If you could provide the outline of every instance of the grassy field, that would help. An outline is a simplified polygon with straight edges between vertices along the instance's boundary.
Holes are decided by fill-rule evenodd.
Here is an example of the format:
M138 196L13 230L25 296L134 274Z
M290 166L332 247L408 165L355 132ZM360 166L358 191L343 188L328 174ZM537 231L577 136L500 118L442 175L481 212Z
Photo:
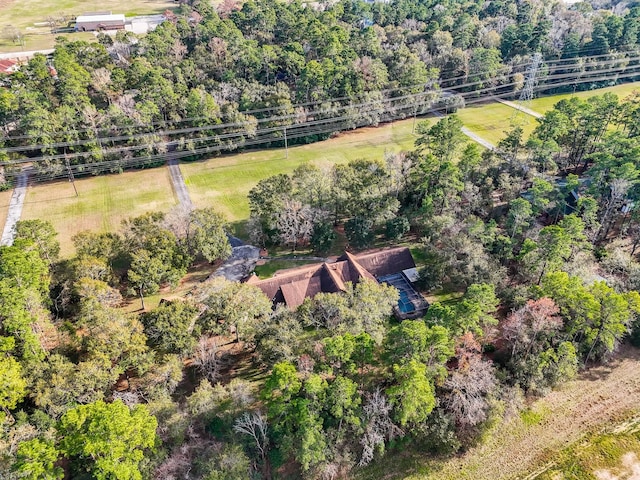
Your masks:
M386 150L395 152L412 148L415 137L412 133L413 120L405 120L377 127L371 127L343 133L329 140L309 145L290 147L288 159L283 149L258 150L212 158L208 160L181 164L181 168L194 204L199 207L214 207L236 225L236 234L242 235L242 223L248 216L247 193L259 180L278 173L290 172L299 165L310 162L322 167L359 158L382 158ZM87 229L105 230L118 228L122 218L143 213L152 209L169 210L175 203L166 168L159 168L104 177L94 177L78 180L81 197L76 198L67 182L37 185L29 188L23 218L36 218L49 219L60 234L63 255L70 255L73 250L70 239L76 232ZM500 104L486 104L461 110L458 114L468 128L489 141L497 143L511 127L513 108ZM606 91L613 91L624 97L640 84L630 84L603 90L583 92L578 95L587 97ZM536 109L551 108L562 96L533 100ZM11 192L0 192L0 220L4 219ZM532 117L520 114L517 121L530 120L523 127L527 136L536 124Z
M536 476L541 480L571 479L580 480L589 480L593 479L602 480L634 480L640 478L640 433L636 430L632 432L614 433L603 433L591 435L576 444L563 450L555 456L549 469Z
M21 46L4 39L0 39L0 52L14 52L53 48L57 34L51 34L48 26L42 24L50 15L57 18L64 17L76 16L83 13L101 11L110 11L114 13L124 13L127 17L139 15L162 13L168 8L176 8L176 2L169 0L55 0L0 0L0 29L9 25L19 28L25 36L25 45ZM74 40L88 40L95 39L94 35L90 33L73 33L65 35Z
M2 25L12 25L19 28L32 27L35 23L45 22L48 16L60 17L65 16L75 16L89 12L101 12L110 11L114 13L124 13L127 17L132 16L164 12L168 8L175 8L176 3L171 0L48 0L0 0L0 21Z
M4 191L0 192L0 233L4 227L7 218L8 208L13 192L13 190Z
M640 82L635 82L602 89L588 91L578 92L571 94L556 95L547 97L537 98L528 103L526 106L531 109L541 113L544 113L552 109L555 104L561 100L570 98L574 96L582 99L586 99L590 97L607 93L615 93L622 100L632 93L635 90L640 90Z
M247 195L249 191L259 180L276 174L290 172L298 166L307 163L313 163L321 168L359 158L382 159L385 151L397 152L412 148L415 137L412 132L412 120L405 120L377 127L369 127L341 134L334 138L318 143L289 148L288 159L283 149L252 151L240 154L224 156L197 162L180 164L191 198L197 207L211 206L224 214L229 221L233 222L246 219L249 213ZM430 118L429 122L436 121Z
M152 169L126 172L118 175L109 175L85 178L75 181L80 196L75 196L72 185L65 181L37 185L28 189L23 211L22 219L39 218L49 220L58 232L62 256L69 256L73 251L71 237L82 230L107 231L118 231L122 219L152 211L169 211L176 203L167 168Z
M498 103L472 105L457 112L466 127L473 132L492 143L496 146L516 124L523 128L526 140L537 124L534 118L521 112L514 118L514 108Z

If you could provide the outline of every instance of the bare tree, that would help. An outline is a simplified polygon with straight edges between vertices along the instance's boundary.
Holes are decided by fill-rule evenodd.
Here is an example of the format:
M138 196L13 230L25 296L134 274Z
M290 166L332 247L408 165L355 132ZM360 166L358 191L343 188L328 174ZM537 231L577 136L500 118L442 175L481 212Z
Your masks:
M140 403L140 395L137 393L129 391L123 391L121 392L117 391L113 393L113 400L120 400L126 405L131 408L136 405Z
M601 240L606 238L610 229L614 222L616 217L615 213L620 210L621 205L631 186L631 184L627 179L617 178L612 180L609 186L610 188L610 195L602 214L601 215L601 226L597 236Z
M11 41L16 44L24 46L24 36L20 29L12 25L8 25L4 27L3 33L3 37L7 40Z
M558 315L559 309L551 298L544 297L537 300L529 300L526 305L510 314L505 323L503 328L504 338L512 344L512 357L520 357L524 359L535 349L539 346L542 335L548 335L558 330L562 327L562 320Z
M371 394L367 396L367 401L363 408L366 426L364 434L360 442L363 448L360 460L357 466L364 466L370 463L373 459L376 448L384 445L385 441L390 440L405 433L398 426L394 424L391 418L392 407L385 396L379 388Z
M295 251L298 245L308 243L313 233L314 225L324 218L322 211L312 208L308 205L304 205L299 201L287 199L277 217L277 227L280 234L280 239L283 244L292 246L292 251Z
M444 384L445 393L444 404L460 426L474 426L486 420L490 407L488 397L494 391L496 384L493 367L490 362L484 361L478 353L467 357L466 362L459 362L459 367L451 373Z
M217 343L213 337L201 337L195 349L193 363L206 378L212 382L214 382L220 377L220 369L222 364L221 357Z
M252 393L252 385L248 382L244 380L236 378L231 381L226 387L234 407L240 410L245 409L255 401Z
M253 440L260 454L261 460L264 464L267 452L269 440L267 434L268 426L266 417L259 412L250 413L246 412L234 422L233 430L237 433L241 433L250 436Z

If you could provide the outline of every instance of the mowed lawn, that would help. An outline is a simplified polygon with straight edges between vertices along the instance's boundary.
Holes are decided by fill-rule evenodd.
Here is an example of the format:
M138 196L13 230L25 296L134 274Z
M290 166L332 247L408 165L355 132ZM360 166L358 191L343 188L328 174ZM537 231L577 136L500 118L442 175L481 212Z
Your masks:
M640 91L640 82L634 82L596 90L577 92L574 94L568 94L556 95L538 98L526 103L526 106L531 109L543 114L552 109L553 109L554 105L563 99L567 99L573 96L583 99L586 99L593 96L598 96L607 93L615 93L621 101L631 94L636 90Z
M360 158L383 160L385 151L398 152L412 148L416 137L412 133L413 120L409 119L376 127L368 127L340 134L334 138L321 142L289 148L288 158L286 158L284 149L260 150L218 157L207 160L181 164L181 169L193 202L198 207L213 207L226 216L227 220L233 222L247 220L249 213L247 194L260 180L281 173L289 173L302 164L311 163L322 168ZM431 124L435 123L435 119L427 119Z
M29 186L21 219L41 219L50 221L58 233L58 239L61 245L61 256L66 257L73 255L72 237L82 230L103 231L119 231L123 219L154 211L169 211L176 203L167 167L127 172L115 175L108 175L79 179L75 181L79 194L76 198L72 185L67 181L63 181Z
M0 192L0 233L4 227L7 217L8 210L9 204L14 190L8 190Z
M517 125L523 127L525 140L535 128L537 123L535 118L522 112L520 112L508 106L496 102L496 103L481 104L471 105L463 109L458 110L457 114L467 128L484 139L496 145ZM517 115L513 115L515 111Z

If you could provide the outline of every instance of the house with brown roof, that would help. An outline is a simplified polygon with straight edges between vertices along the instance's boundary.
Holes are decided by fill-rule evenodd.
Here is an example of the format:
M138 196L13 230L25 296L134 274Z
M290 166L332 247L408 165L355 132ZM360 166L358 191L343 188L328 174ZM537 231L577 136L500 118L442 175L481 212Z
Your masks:
M316 264L282 271L270 279L260 280L255 276L250 277L247 282L259 287L274 304L283 304L292 310L301 305L306 298L312 298L319 293L336 293L345 292L348 281L353 284L367 280L390 284L400 291L400 300L395 312L397 318L417 318L423 315L428 307L428 302L412 287L412 282L417 277L414 260L408 248L400 247L355 255L346 252L333 263Z

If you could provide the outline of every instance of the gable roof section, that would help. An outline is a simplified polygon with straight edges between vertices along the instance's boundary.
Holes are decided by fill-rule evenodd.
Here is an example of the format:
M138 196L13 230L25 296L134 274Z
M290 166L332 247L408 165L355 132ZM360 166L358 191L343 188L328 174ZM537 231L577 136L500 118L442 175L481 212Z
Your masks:
M415 263L410 251L407 247L399 247L380 251L362 254L355 257L358 264L375 277L379 277L400 272L407 269L416 267Z
M354 284L363 280L377 281L378 277L400 272L409 268L415 268L415 263L408 248L403 247L373 252L359 255L353 255L347 252L334 263L326 263L311 265L284 271L269 279L259 280L255 277L251 277L248 282L260 288L270 300L276 303L284 303L290 308L296 308L303 303L305 298L312 298L319 293L337 293L346 290L346 283L350 282Z
M322 268L322 264L315 264L313 265L287 270L269 279L255 281L251 281L251 283L259 287L265 294L269 298L273 300L282 285L299 282L300 281L319 274L319 270Z
M346 260L348 263L354 283L362 279L366 279L376 281L375 276L365 269L353 255L347 252L345 254Z

